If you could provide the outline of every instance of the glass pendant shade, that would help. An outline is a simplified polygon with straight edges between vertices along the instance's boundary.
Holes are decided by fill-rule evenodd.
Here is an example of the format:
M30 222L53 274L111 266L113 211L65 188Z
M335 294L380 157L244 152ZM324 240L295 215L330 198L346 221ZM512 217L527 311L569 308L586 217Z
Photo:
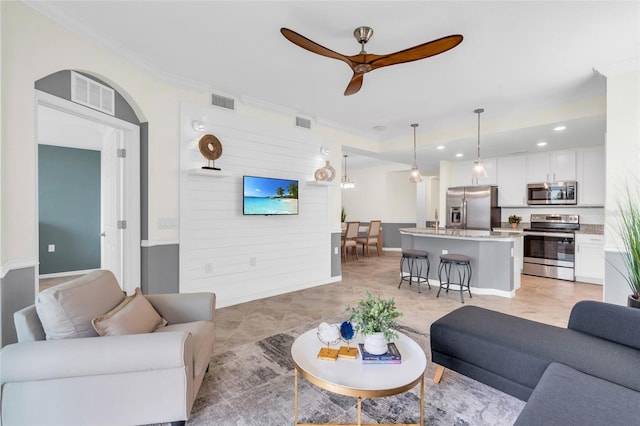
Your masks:
M478 115L478 128L477 151L477 158L474 162L473 167L471 174L472 179L484 178L488 177L486 170L480 156L480 114L485 111L482 107L473 111Z
M471 177L472 176L473 179L484 178L488 177L486 170L482 161L480 158L479 158L474 161Z
M417 167L417 166L414 165L412 169L410 174L409 181L412 183L417 183L422 181L422 177Z
M418 169L416 161L416 129L419 124L415 123L410 125L413 127L414 138L413 151L414 156L413 160L413 164L409 178L409 182L413 183L417 183L422 181L422 177Z

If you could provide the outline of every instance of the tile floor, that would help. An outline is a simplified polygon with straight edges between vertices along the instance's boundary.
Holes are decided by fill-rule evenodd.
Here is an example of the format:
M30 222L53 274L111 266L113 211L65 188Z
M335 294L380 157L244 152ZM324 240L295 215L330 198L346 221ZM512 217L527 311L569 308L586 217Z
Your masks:
M360 256L359 261L350 256L342 264L342 280L339 282L218 309L216 313L217 351L226 350L237 345L258 340L281 331L303 324L317 325L321 320L344 314L346 304L353 305L369 290L374 296L379 295L385 298L394 297L399 308L405 315L400 321L404 325L428 332L431 323L443 315L461 306L458 292L442 293L436 299L437 287L428 288L422 284L422 293L418 293L415 284L410 286L405 282L398 290L400 253L388 251L379 257L373 254L370 258ZM527 276L522 276L522 284L514 298L481 295L465 296L465 304L479 306L558 326L566 326L572 305L581 300L602 300L602 286Z

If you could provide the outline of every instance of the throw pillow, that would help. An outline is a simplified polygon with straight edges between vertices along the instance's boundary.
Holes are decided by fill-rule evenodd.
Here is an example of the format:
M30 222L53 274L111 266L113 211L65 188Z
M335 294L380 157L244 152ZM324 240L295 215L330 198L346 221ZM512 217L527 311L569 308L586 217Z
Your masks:
M167 321L161 317L141 292L140 288L136 288L134 295L128 296L117 306L107 313L93 319L92 323L95 330L100 336L108 336L132 334L149 333L167 325Z

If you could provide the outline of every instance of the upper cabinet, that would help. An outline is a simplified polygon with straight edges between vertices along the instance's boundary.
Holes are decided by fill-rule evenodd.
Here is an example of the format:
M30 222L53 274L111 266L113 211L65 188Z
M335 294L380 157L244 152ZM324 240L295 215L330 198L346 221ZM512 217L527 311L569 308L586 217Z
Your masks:
M577 167L578 197L578 205L591 206L604 206L605 202L605 150L603 146L589 148L577 149Z
M519 207L526 206L526 169L527 159L523 154L522 156L505 157L497 159L497 178L499 205L503 207Z
M483 161L487 174L486 178L475 179L470 178L473 166L473 161L463 161L454 163L453 186L491 185L497 185L496 166L496 159L487 159Z
M527 157L527 183L532 183L556 181L576 180L576 150L560 151L546 152L535 154L529 154Z

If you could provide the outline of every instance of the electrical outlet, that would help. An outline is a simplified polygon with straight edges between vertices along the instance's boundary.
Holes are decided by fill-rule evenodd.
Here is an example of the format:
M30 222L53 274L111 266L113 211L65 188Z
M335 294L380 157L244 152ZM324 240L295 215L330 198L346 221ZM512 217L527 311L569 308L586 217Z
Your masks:
M51 253L55 252L55 244L49 244L48 247L48 252Z
M444 249L442 251L443 256L444 254L448 254L448 250Z
M256 266L256 259L255 257L251 257L249 260L249 265L253 267L254 266Z
M338 247L334 247L334 254L337 255L338 255Z
M210 263L206 263L205 266L205 273L212 273L212 264Z

